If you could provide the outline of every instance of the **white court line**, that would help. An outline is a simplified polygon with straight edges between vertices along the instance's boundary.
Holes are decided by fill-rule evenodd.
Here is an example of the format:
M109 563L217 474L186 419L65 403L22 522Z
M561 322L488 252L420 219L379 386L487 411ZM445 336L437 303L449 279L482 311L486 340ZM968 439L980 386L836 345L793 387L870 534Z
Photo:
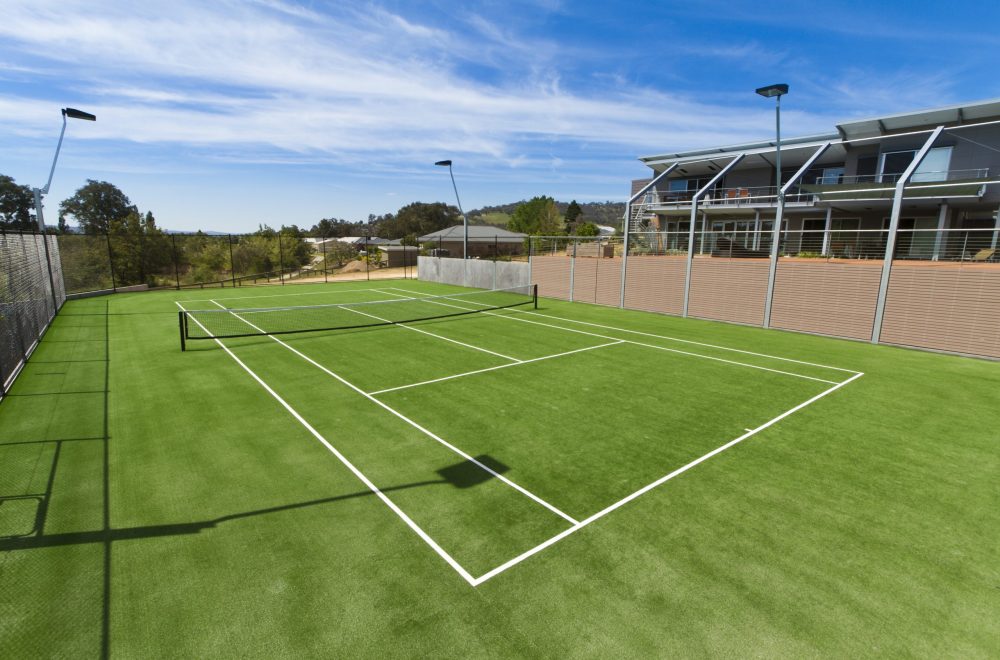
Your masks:
M411 519L387 496L330 443L262 379L244 363L227 347L218 339L213 337L214 341L241 367L274 398L301 424L317 439L369 489L377 496L426 543L460 575L471 585L475 586L474 579L471 574L454 559ZM195 317L191 317L208 335L213 336ZM187 311L180 302L174 301L182 311Z
M546 314L524 310L514 310L523 313L541 316L546 318L624 332L706 347L749 355L761 357L844 372L853 374L862 373L855 370L766 354L690 340L612 326L566 318L550 314ZM395 287L389 287L396 291L404 291L412 295L415 292ZM479 303L468 300L469 304L488 306L484 303ZM380 289L379 291L393 295L390 291Z
M830 384L838 384L834 381L770 368L716 357L629 340L620 340L625 343L688 356L697 357L714 361L761 370L793 377ZM506 314L500 314L489 311L484 311L480 313L521 322L553 328L569 332L581 334L609 340L615 340L619 338L532 320L521 318ZM468 309L468 308L429 299L425 302L461 309Z
M649 484L585 519L575 525L473 580L473 586L477 586L514 566L528 558L646 493L718 454L769 427L862 376L864 373L856 373L854 376L826 390L739 437L709 452Z
M467 343L463 342L427 331L420 328L413 327L402 322L397 323L384 318L349 307L345 306L343 308L361 315L413 331L469 348L496 356L510 361L515 364L523 362L522 360ZM389 295L395 295L390 293Z
M227 297L223 300L235 300L282 297L317 295L327 295L331 293L347 293L370 292L384 292L380 289L370 288L364 288L360 289L346 289L334 292L329 290L325 291L303 292L297 293L275 294L256 296L249 296ZM175 301L176 304L196 302L214 302L214 299L186 299L188 300Z
M356 386L295 348L273 335L267 335L265 331L237 314L235 310L229 310L232 315L294 353L348 387L397 417L411 426L492 475L509 486L573 524L577 521L551 504L487 466L406 416Z
M463 377L497 370L545 360L616 345L624 343L624 339L612 342L583 348L521 361L511 364L507 364L461 373L425 381L399 386L371 392L368 393L373 396L381 394L449 380Z

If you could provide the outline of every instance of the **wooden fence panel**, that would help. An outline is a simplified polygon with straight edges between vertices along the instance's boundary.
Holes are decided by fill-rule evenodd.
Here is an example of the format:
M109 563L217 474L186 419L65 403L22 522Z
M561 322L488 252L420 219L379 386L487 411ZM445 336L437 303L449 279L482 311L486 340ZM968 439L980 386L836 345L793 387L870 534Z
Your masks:
M866 340L871 338L882 265L882 260L865 260L781 259L778 263L771 314L771 327Z
M1000 264L965 264L897 261L892 267L881 334L881 342L1000 358Z

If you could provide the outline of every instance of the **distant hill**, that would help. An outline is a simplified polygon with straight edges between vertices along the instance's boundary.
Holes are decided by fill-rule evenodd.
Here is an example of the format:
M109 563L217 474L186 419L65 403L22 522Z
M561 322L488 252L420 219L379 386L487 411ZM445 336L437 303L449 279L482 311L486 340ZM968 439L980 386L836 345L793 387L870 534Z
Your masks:
M582 221L619 228L622 226L622 218L625 212L625 203L608 201L604 202L592 202L578 203L582 210ZM495 206L488 206L469 211L468 215L471 221L478 223L499 226L505 226L511 215L518 206L527 200ZM557 210L564 216L569 202L556 201Z

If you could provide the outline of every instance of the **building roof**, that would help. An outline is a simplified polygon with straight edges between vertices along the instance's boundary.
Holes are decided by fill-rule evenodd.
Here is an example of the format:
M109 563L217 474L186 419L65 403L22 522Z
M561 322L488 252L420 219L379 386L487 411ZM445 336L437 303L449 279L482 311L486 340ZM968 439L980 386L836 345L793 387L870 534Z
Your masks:
M1000 118L1000 98L938 108L843 122L836 125L836 132L781 139L782 152L812 150L827 142L836 143L826 157L842 157L847 142L940 125L960 125L964 123L974 123L991 118ZM714 157L726 158L742 152L748 156L774 152L776 144L774 140L769 140L639 157L640 161L657 171L662 171L669 164L690 162L709 163Z
M519 242L526 238L527 234L509 231L499 227L488 225L470 225L468 227L468 242L492 242L496 240L500 242ZM457 225L427 234L418 238L419 242L446 241L462 241L464 237L463 225Z

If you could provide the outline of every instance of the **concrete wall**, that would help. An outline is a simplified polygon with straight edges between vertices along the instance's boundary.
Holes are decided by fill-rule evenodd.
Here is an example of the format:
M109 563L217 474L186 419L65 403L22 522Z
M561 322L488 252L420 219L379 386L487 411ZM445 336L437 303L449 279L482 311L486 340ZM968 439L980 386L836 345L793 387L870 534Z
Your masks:
M418 260L418 279L422 280L475 288L490 289L503 289L530 285L530 267L528 263L522 262L491 261L472 259L468 260L420 256Z

